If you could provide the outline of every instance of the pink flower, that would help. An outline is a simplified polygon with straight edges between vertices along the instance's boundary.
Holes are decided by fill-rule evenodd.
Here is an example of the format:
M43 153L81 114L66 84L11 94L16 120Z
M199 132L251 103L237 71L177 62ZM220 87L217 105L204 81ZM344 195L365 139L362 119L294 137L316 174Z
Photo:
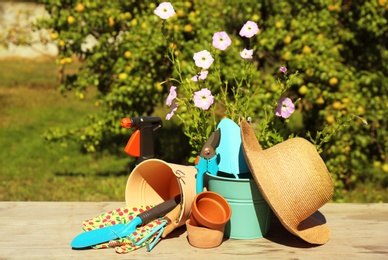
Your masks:
M239 33L240 36L250 38L259 32L259 29L256 23L251 21L247 21L242 28Z
M197 82L199 80L205 80L207 78L208 72L207 70L203 71L202 71L197 74L191 78L192 81Z
M175 113L176 109L177 111L178 105L177 103L174 103L170 111L166 116L166 120L170 120Z
M209 51L205 50L195 53L194 54L194 58L196 66L197 66L204 69L208 69L212 64L214 60Z
M170 2L163 2L154 10L154 14L155 14L161 18L163 19L167 19L175 15L175 11L173 7Z
M226 32L222 31L223 32L217 32L214 34L212 39L213 39L212 45L216 48L223 51L227 49L226 48L230 46L232 42L230 38Z
M166 105L169 106L171 105L173 100L177 97L176 88L175 86L171 86L170 88L170 92L166 100Z
M295 111L295 107L290 98L281 98L278 102L278 103L277 107L275 111L276 116L280 117L287 118Z
M278 69L283 73L286 73L287 72L287 68L283 66Z
M207 88L204 88L194 93L194 105L199 108L203 108L201 109L206 110L214 103L214 97L211 93Z
M253 57L253 50L248 50L244 48L244 50L240 52L240 54L241 58L246 59L252 59Z

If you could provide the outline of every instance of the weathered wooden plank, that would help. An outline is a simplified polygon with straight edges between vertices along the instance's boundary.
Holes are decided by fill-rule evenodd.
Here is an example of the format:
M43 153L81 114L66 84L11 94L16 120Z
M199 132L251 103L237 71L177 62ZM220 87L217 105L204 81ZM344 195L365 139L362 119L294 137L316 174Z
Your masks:
M290 234L275 220L266 238L251 240L241 240L229 239L224 241L219 247L212 249L200 249L193 247L188 243L185 227L176 230L167 238L162 240L151 252L146 252L145 248L129 253L125 256L116 254L113 249L95 250L71 250L70 245L71 240L82 231L81 226L82 221L125 205L123 202L0 202L0 259L111 259L115 258L148 259L263 259L317 259L346 259L350 258L363 259L388 259L388 204L341 204L329 203L320 209L332 231L332 238L327 244L320 246L313 246Z

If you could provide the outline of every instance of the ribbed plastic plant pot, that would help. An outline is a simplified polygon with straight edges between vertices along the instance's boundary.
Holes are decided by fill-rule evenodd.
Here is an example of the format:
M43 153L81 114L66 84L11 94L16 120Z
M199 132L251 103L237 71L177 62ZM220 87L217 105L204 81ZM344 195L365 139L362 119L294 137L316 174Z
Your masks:
M149 159L142 162L135 167L128 178L126 187L125 196L126 206L141 205L155 205L174 197L177 195L182 194L182 209L179 215L177 227L184 225L190 217L192 201L196 195L196 181L195 176L197 172L194 166L188 166L170 163L157 159Z
M232 210L229 204L222 196L215 192L209 191L205 191L196 195L193 201L191 209L192 210L190 219L192 224L198 226L206 227L212 229L218 229L224 227L229 220L232 214Z
M261 238L265 236L269 230L272 216L272 212L269 206L261 194L254 180L250 174L243 176L239 179L234 178L232 175L217 176L206 174L208 182L208 189L221 195L227 200L232 209L232 215L225 227L224 237L238 239L252 239Z

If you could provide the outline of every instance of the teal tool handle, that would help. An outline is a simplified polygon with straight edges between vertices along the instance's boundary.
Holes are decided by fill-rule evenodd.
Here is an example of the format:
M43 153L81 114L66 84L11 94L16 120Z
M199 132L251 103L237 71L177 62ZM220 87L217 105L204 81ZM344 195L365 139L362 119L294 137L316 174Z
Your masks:
M163 216L172 210L179 204L181 199L181 195L179 195L166 201L154 207L149 210L145 211L137 216L137 217L141 218L142 222L142 224L148 223L162 216Z
M196 183L196 193L198 194L202 192L204 187L204 175L207 171L207 160L201 157L199 157L199 161L197 165L195 165L196 170L197 168Z
M210 173L212 175L217 175L218 169L218 154L212 158L208 160L201 157L198 158L200 158L198 164L194 166L197 170L196 181L196 193L198 194L202 192L203 192L204 186L204 176L206 172Z

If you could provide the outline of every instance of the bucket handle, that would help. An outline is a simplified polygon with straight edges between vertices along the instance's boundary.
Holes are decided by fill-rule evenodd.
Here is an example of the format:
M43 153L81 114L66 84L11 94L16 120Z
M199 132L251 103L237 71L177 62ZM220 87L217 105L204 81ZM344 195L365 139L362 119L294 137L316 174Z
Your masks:
M185 177L185 173L184 172L180 170L176 170L175 175L177 179L180 192L180 213L178 219L174 220L177 222L175 223L179 223L183 213L183 190L182 185L186 185L186 184L183 178Z

